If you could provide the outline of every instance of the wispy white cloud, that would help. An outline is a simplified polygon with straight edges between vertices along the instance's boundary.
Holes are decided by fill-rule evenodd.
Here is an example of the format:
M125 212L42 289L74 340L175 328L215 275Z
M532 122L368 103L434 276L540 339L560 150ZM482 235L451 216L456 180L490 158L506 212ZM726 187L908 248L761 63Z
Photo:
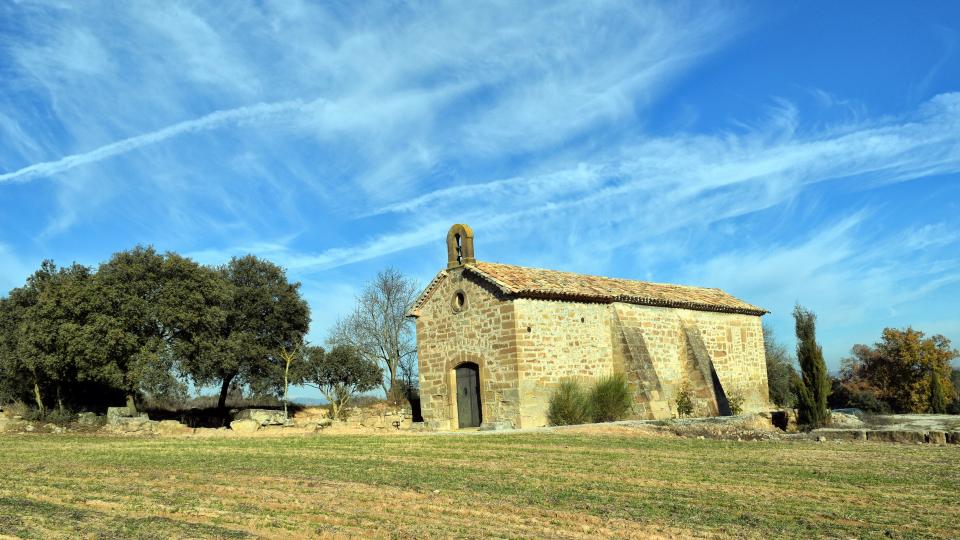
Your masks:
M0 182L27 181L68 171L77 167L94 163L150 145L159 143L182 134L219 128L228 124L232 124L305 110L310 105L299 100L292 100L278 103L262 103L226 110L216 111L198 118L177 123L155 131L117 141L83 153L70 155L57 160L33 164L11 172L0 174Z
M590 200L616 198L653 190L676 201L683 201L707 192L741 184L763 182L768 190L786 196L807 185L824 181L868 175L864 182L873 184L911 179L960 171L960 94L945 94L936 97L908 118L888 119L869 125L838 125L819 132L795 134L797 113L793 106L785 105L761 129L741 134L695 135L650 139L624 145L613 152L594 155L589 166L579 163L572 168L539 175L445 188L381 208L378 212L418 212L433 208L442 208L458 200L495 198L527 204L531 195L538 201L567 197L573 189L587 195ZM659 197L655 204L660 207L664 201ZM604 182L610 185L597 190Z
M700 227L788 202L804 190L822 182L853 179L861 187L960 172L960 93L938 96L907 117L878 120L868 124L838 125L815 132L802 131L794 106L780 105L778 115L762 127L742 134L694 135L636 141L614 151L592 155L590 162L579 162L560 169L488 182L443 188L379 208L375 213L409 214L443 223L462 218L491 228L499 226L523 230L531 237L575 230L577 243L592 243L591 258L602 257L602 252L642 243L660 234L690 226Z
M441 4L430 7L374 5L355 11L301 3L261 5L232 4L224 10L177 2L158 7L143 4L81 9L69 4L41 7L19 14L24 35L9 41L13 83L49 97L49 111L24 109L16 120L21 125L49 125L52 115L63 151L40 160L21 151L19 167L0 174L0 182L26 181L52 175L67 183L79 177L67 175L86 165L98 177L118 177L136 171L137 190L162 191L181 205L218 190L239 191L235 178L205 174L201 185L159 181L174 169L193 175L199 162L230 161L234 154L254 152L272 162L249 179L291 185L281 198L310 189L320 198L299 199L299 206L337 201L337 208L361 213L399 197L417 196L426 186L503 167L514 155L547 149L598 125L623 125L651 104L680 72L731 39L737 14L716 4L595 4L569 3ZM59 198L61 206L47 234L62 234L77 222L99 214L101 205L85 205L82 193L94 190L108 202L123 197L130 182L78 182ZM227 219L264 213L275 200L265 199L228 214ZM158 219L156 229L168 231L180 223ZM187 221L181 235L195 234L198 224ZM41 134L29 132L22 142L29 147ZM187 213L211 215L209 206Z
M788 342L792 333L791 309L798 302L816 311L819 321L819 334L830 362L834 364L847 353L853 344L849 340L850 330L869 324L878 325L871 329L878 337L881 326L901 326L926 319L927 315L917 302L943 289L960 283L960 273L956 272L960 260L955 249L933 250L918 238L928 238L937 227L922 226L906 230L897 237L885 240L870 232L871 211L859 211L840 220L813 230L805 237L792 242L729 250L717 255L688 264L680 272L682 279L694 283L705 283L720 287L763 306L773 312L767 318L773 322L777 335ZM937 238L939 246L960 245L960 238L953 235Z
M202 261L223 261L232 256L253 253L270 258L284 267L300 273L316 272L350 264L390 256L444 237L449 227L448 223L435 222L412 228L405 231L376 236L352 246L333 248L313 254L301 252L290 248L288 242L268 243L235 247L219 250L206 250L189 253L193 257Z

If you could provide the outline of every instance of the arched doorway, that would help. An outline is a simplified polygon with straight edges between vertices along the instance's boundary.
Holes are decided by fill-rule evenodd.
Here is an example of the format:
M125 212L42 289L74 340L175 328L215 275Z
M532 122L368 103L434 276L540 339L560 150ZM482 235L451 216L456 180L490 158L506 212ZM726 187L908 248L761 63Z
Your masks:
M456 398L458 418L458 424L460 428L480 426L482 419L480 395L479 366L474 363L463 363L456 368Z

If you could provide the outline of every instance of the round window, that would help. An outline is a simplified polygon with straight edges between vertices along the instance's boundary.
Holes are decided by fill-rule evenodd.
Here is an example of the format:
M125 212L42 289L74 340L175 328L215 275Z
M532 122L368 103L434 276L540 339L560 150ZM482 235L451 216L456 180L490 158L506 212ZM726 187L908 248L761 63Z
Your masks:
M466 308L466 298L465 294L462 290L458 290L458 291L454 293L452 300L452 307L455 312L458 312Z

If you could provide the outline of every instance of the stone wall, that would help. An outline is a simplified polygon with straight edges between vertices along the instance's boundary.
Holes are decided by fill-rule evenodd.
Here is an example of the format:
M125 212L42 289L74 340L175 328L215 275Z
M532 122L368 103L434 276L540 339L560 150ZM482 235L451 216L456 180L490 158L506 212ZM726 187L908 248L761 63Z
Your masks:
M546 414L550 396L561 380L574 378L589 384L599 377L611 374L614 370L612 354L610 305L606 304L565 302L548 300L518 299L513 301L517 326L518 372L520 388L520 427L534 427L546 425Z
M718 414L710 369L711 363L727 397L739 394L744 398L743 408L747 413L769 409L766 371L761 320L759 316L634 305L613 304L619 330L615 336L615 364L624 366L627 373L638 384L637 405L639 416L649 418L667 418L675 413L675 394L684 381L689 381L694 394L695 413L699 415ZM649 375L641 379L638 375L644 367L654 372L655 378Z
M517 370L519 381L520 427L545 426L550 395L563 379L574 378L588 385L598 378L616 372L624 372L635 389L635 417L659 419L674 417L676 392L685 381L689 382L697 416L717 415L720 411L713 383L714 370L726 397L741 394L745 413L769 409L761 321L757 316L643 306L619 303L609 304L579 303L544 300L518 299L513 301L517 332Z
M456 428L456 400L454 370L460 363L475 362L480 368L480 398L483 422L508 421L519 427L519 394L518 390L516 328L512 302L501 302L493 292L483 285L463 275L461 268L452 268L432 293L429 299L420 309L420 315L416 321L420 377L421 409L425 422L432 427L443 429ZM463 293L464 305L458 308L455 303L455 294Z

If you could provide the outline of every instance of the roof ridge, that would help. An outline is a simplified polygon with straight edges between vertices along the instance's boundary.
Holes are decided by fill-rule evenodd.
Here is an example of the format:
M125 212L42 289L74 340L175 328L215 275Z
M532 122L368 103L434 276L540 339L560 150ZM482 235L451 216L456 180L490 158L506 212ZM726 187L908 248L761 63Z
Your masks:
M474 266L482 264L492 264L523 269L574 275L610 280L634 282L662 286L710 290L714 290L729 294L721 288L713 287L705 287L693 285L680 284L625 278L606 276L563 270L559 270L544 268L486 261L476 261L475 263L464 266Z

